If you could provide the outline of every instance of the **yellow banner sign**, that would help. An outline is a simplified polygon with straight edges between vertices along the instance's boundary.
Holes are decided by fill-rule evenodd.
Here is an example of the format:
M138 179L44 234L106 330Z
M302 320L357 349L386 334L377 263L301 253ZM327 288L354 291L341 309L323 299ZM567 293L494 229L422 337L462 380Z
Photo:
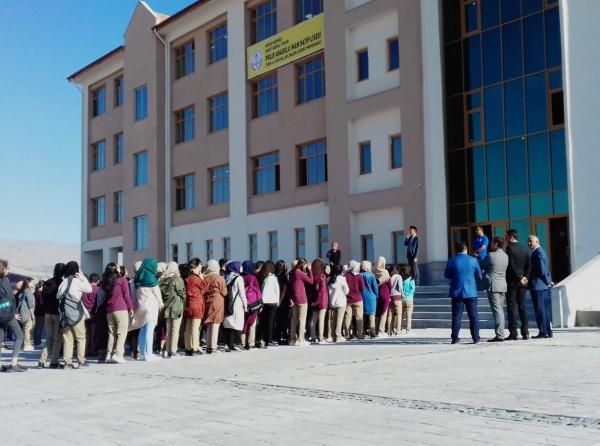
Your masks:
M257 43L247 48L247 74L249 80L299 59L324 48L324 14L319 15L300 23L265 40Z

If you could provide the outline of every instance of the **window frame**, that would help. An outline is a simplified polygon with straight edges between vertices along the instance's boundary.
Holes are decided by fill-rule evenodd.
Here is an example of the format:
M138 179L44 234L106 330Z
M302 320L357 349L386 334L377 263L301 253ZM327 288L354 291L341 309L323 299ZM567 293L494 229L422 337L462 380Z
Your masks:
M106 226L106 195L103 195L92 198L92 228L100 228ZM101 202L102 206L99 206Z
M464 148L474 147L486 144L485 123L484 91L484 87L472 90L466 91L462 94L463 98L464 128ZM479 122L480 128L481 140L477 141L470 141L469 139L470 131L469 133L470 115L479 113L480 117ZM480 103L478 107L469 108L468 103L468 97L478 93L480 96ZM501 85L504 86L505 82L504 81L497 85Z
M148 150L142 150L134 154L134 187L143 187L148 185L149 176L148 175ZM138 181L138 161L140 156L145 156L145 170L144 174L145 178L142 179L145 181Z
M148 219L147 215L140 215L134 217L134 251L138 252L142 251L146 251L148 248ZM142 234L139 233L139 224L144 221L144 233ZM139 243L141 238L142 243Z
M360 176L371 174L373 172L372 165L372 158L371 141L358 142L359 172ZM368 147L370 162L369 171L366 170L365 161L363 156L364 150Z
M460 24L461 30L460 34L462 39L467 38L482 32L481 9L481 4L480 0L461 0L460 7ZM465 8L469 3L476 4L477 10L477 23L476 28L472 31L466 32L466 23Z
M142 121L148 118L148 88L147 84L144 84L134 89L134 122ZM143 99L143 103L140 104L140 110L138 110L138 99ZM143 96L138 97L138 93L142 94L140 92L144 92ZM138 111L141 113L138 115Z
M390 157L390 169L392 170L399 169L403 168L404 161L403 152L402 137L402 133L398 133L396 134L390 135L389 139ZM394 141L396 138L400 138L400 165L398 166L395 165L394 150Z
M278 230L267 231L267 237L268 244L267 246L268 250L268 254L269 260L275 263L279 260L274 257L279 257L278 248Z
M566 114L565 115L566 109L564 102L564 85L565 84L561 83L561 87L557 87L553 88L550 87L550 77L553 72L558 72L562 71L562 66L556 68L547 70L546 80L547 86L547 98L546 102L548 110L547 112L548 116L548 132L555 130L561 129L565 128ZM561 93L563 97L562 101L563 111L563 122L558 124L554 124L554 114L555 112L552 101L553 94L557 93Z
M125 154L124 139L124 134L122 131L113 135L113 158L114 156L113 163L115 165L119 165L124 163ZM120 145L119 143L120 140Z
M229 204L230 198L230 190L229 192L230 184L230 177L231 173L229 169L229 163L225 163L208 169L209 171L208 179L209 183L209 205L225 205ZM214 187L215 183L221 179L224 181L225 177L227 180L227 201L214 201ZM214 173L217 169L227 168L228 172L227 176L219 177L215 179Z
M375 259L369 259L366 251L367 247L366 243L369 239L373 248L373 255L374 253L374 236L371 232L371 234L362 234L360 235L361 239L361 260L367 260L372 262Z
M102 139L91 144L92 150L92 159L91 172L100 172L106 169L106 140ZM102 145L102 156L100 159L100 145ZM102 159L102 166L100 166L99 160Z
M328 250L330 237L329 232L329 224L322 224L317 226L317 252L319 258L324 259L326 256ZM327 230L327 236L323 238L323 230ZM323 253L322 246L328 246Z
M278 71L276 70L267 74L251 80L251 105L252 119L256 119L270 115L279 112L278 75ZM269 91L273 91L273 96L272 111L267 113L259 114L260 95ZM265 89L260 90L260 82L270 77L274 77L274 81L273 86Z
M113 211L114 214L113 219L113 223L123 223L125 214L124 203L124 191L116 191L113 195L114 206Z
M98 86L93 89L91 93L92 101L92 118L104 115L106 112L106 84L101 84L103 85ZM102 92L102 95L99 93ZM102 105L102 107L99 106Z
M175 58L174 56L175 68L175 80L177 80L192 74L195 72L195 39L191 39L186 41L174 48ZM191 67L188 67L187 63L188 61L188 57L191 53ZM188 52L186 49L191 43L191 51Z
M258 155L251 158L252 163L252 167L253 195L258 196L267 195L279 192L281 185L280 171L281 173L279 151L277 150ZM266 170L274 167L275 171L275 187L273 191L258 193L258 180L257 175L262 171ZM259 164L260 159L272 155L277 155L277 162L274 164L270 164L266 166L260 167Z
M212 65L217 63L228 58L228 37L229 39L228 30L228 22L224 21L216 25L207 31L207 35L208 55L208 65ZM225 40L225 55L217 59L213 59L213 51L212 47L214 44L216 55L216 43L221 40ZM216 40L214 37L214 33L223 27L226 28L224 36L219 36Z
M327 138L321 138L315 140L309 141L296 146L297 168L297 187L300 188L311 186L314 186L327 183L328 181L328 167L327 144ZM307 182L303 184L301 176L301 163L304 159L308 159L312 157L302 157L302 149L311 145L317 144L323 142L324 146L323 158L324 160L324 173L325 177L323 182L309 183ZM308 170L309 169L305 169L305 173L308 174ZM308 180L308 176L307 174L305 179Z
M195 139L195 104L191 104L179 109L174 112L175 126L175 145L180 144L191 141ZM188 125L191 125L191 135L186 139L187 134L186 129L188 129ZM191 110L191 116L186 116L186 112Z
M300 105L310 103L326 97L326 84L325 61L324 53L322 51L315 55L311 55L295 63L294 67L295 77L296 94L295 95L296 105ZM301 82L305 81L310 76L316 76L318 75L322 76L322 96L316 96L312 99L307 99L303 101L300 100ZM314 70L309 73L306 72L306 65L311 62L313 62L318 59L322 59L321 69ZM299 71L301 66L305 67L304 73L300 74ZM305 86L304 90L306 95L307 90ZM314 86L314 79L313 84Z
M311 19L323 13L324 11L324 0L318 0L320 3L320 7L321 11L317 14L312 15L312 17L308 18L306 18L306 14L305 13L301 21L300 19L299 21L298 12L299 12L298 3L299 1L303 2L303 0L295 0L294 11L294 23L295 25ZM300 8L304 11L304 8Z
M251 7L249 14L250 18L250 38L251 44L257 43L267 39L277 34L278 32L277 2L276 0L265 0ZM258 23L260 18L267 16L266 14L257 15L259 8L271 2L273 4L271 9L268 14L269 15L275 15L275 26L274 33L268 36L263 39L258 39Z
M304 228L296 228L294 229L295 239L295 258L298 258L305 257L306 253L306 229ZM299 238L299 234L303 234L303 235L302 239ZM300 247L302 247L302 249L303 253L301 255L300 251Z
M123 75L118 77L113 80L114 96L114 100L113 105L115 109L123 105L125 97L124 86L124 79Z
M369 56L369 52L368 47L363 47L355 51L356 57L356 69L357 67L356 81L359 83L365 81L367 81L370 77ZM367 57L367 76L361 79L361 55L366 53Z
M395 71L400 69L400 53L399 42L399 38L397 35L387 39L387 72L390 72ZM394 41L397 42L398 46L398 66L394 68L392 68L392 56L391 45Z
M208 133L216 133L220 131L227 130L229 127L229 107L228 109L229 101L228 90L226 90L208 98ZM219 112L223 110L225 108L226 117L226 124L224 127L216 128L213 127L213 118L214 114ZM219 98L222 98L224 95L226 98L224 105L214 106L213 101Z
M174 178L175 186L175 211L181 211L190 210L195 208L195 174L191 173L189 174L181 175ZM188 207L188 197L191 202L191 206ZM191 180L191 187L188 181L189 177ZM192 194L190 199L187 194Z

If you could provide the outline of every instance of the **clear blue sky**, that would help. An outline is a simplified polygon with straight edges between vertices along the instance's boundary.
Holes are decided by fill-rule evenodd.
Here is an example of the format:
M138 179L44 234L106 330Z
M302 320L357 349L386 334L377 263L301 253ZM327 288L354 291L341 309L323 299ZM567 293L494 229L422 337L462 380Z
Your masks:
M3 27L0 42L0 182L3 186L0 209L0 238L78 243L80 239L81 137L81 97L78 89L66 81L66 77L110 50L123 43L123 34L136 5L137 0L1 0L0 23ZM171 14L191 4L194 0L148 0L148 4L157 12Z

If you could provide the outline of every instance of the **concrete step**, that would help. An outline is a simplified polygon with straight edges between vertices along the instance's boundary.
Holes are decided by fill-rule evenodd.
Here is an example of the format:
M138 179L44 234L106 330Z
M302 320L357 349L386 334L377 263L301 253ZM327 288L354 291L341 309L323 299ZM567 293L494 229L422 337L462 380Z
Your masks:
M447 313L451 312L451 305L437 305L419 304L415 304L414 309L414 313L425 311L426 312L440 312ZM491 309L489 305L478 305L478 310L481 314L482 311L491 312Z
M412 320L419 319L451 319L451 312L429 312L422 311L418 312L414 312L412 316ZM486 320L493 319L493 314L490 312L478 312L479 320ZM463 312L463 317L468 317L467 312Z
M444 328L450 330L451 328L451 319L417 319L419 320L412 319L412 328ZM494 320L481 320L481 318L479 322L480 326L480 329L494 329ZM464 316L461 325L461 329L469 329L469 322L468 317Z
M415 297L414 300L415 307L419 305L429 305L444 306L451 307L451 299L447 297L441 298L438 297L422 298ZM489 300L486 298L477 298L478 306L489 305Z

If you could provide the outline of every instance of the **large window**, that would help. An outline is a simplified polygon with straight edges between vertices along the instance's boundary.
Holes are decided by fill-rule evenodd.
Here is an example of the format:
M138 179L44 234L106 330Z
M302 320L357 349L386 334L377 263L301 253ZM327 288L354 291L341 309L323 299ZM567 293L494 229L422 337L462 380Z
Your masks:
M134 230L135 234L134 251L143 251L147 249L148 237L148 219L146 215L134 217Z
M367 234L365 235L361 235L361 250L362 260L374 261L374 256L373 235L371 234Z
M400 68L400 64L399 41L397 37L393 37L395 38L388 39L388 71L392 71Z
M193 258L193 243L191 242L186 242L185 246L186 248L186 258L188 262Z
M216 167L209 170L211 204L220 204L229 202L229 165L223 165L225 166Z
M209 63L212 64L217 62L220 60L227 58L227 40L228 38L227 25L226 23L215 28L209 32Z
M323 55L321 53L319 56L301 63L296 66L297 82L297 101L299 104L308 102L323 97L325 94L325 82L324 59Z
M106 91L105 86L102 86L93 90L92 91L92 116L95 117L104 114L106 109Z
M317 227L317 231L318 241L317 239L318 247L318 252L319 258L324 259L326 258L326 255L329 249L329 230L328 225L319 225Z
M252 83L252 114L254 118L270 114L278 111L278 86L277 75L276 73L260 79Z
M251 35L252 43L256 43L265 39L277 33L277 4L276 0L268 0L257 6L250 11L251 25Z
M105 225L105 196L101 196L96 198L92 199L92 207L93 211L92 222L93 227L101 227Z
M122 132L121 132L114 135L113 139L114 151L114 164L122 164L124 160L124 136Z
M365 48L357 51L356 55L357 61L357 81L361 81L365 80L369 78L369 56L368 49Z
M134 186L143 186L147 184L148 180L148 155L147 151L143 151L135 154L134 157L134 170L135 168L134 177Z
M114 223L120 223L124 221L124 195L123 191L119 191L114 193Z
M249 234L248 237L248 243L249 257L250 261L254 263L257 262L258 258L258 251L257 234Z
M120 77L114 80L114 107L118 107L122 105L124 102L124 81L123 77Z
M135 99L135 120L137 121L145 119L148 115L148 108L147 104L148 100L147 95L147 87L148 86L144 85L135 89L134 93Z
M361 175L369 174L372 172L371 149L371 142L364 142L359 144L359 171Z
M277 261L279 256L278 253L278 235L277 231L272 231L268 232L268 248L269 260L275 262Z
M195 174L177 177L175 178L176 196L176 210L180 210L191 209L195 207Z
M176 48L175 49L175 76L177 80L182 77L190 74L194 72L195 68L195 64L194 53L195 46L194 41L190 41Z
M205 241L205 247L206 257L206 261L213 259L213 240L211 239Z
M295 228L295 258L304 258L306 255L305 245L306 240L305 229L303 228Z
M259 156L253 159L254 175L254 194L258 195L272 193L280 190L280 176L279 153L277 152Z
M321 14L323 11L323 6L324 0L296 0L295 21L297 23L310 19L317 15Z
M214 132L224 129L228 128L228 93L224 93L213 97L209 99L209 104L210 110L209 114L210 118L210 122L209 131Z
M406 260L404 243L405 239L404 232L402 231L393 231L392 234L393 261L394 264L404 263Z
M323 140L306 144L299 147L299 167L298 171L299 175L299 186L303 186L322 183L327 181L327 165L326 142Z
M401 168L403 164L402 147L402 140L401 135L395 135L390 138L391 150L391 169Z
M223 247L223 258L227 259L228 261L231 257L231 240L229 237L225 237L222 239Z
M92 144L92 171L100 171L105 169L106 164L106 160L105 147L106 145L104 140Z
M192 105L175 112L175 142L180 143L193 140L195 136L195 107Z

